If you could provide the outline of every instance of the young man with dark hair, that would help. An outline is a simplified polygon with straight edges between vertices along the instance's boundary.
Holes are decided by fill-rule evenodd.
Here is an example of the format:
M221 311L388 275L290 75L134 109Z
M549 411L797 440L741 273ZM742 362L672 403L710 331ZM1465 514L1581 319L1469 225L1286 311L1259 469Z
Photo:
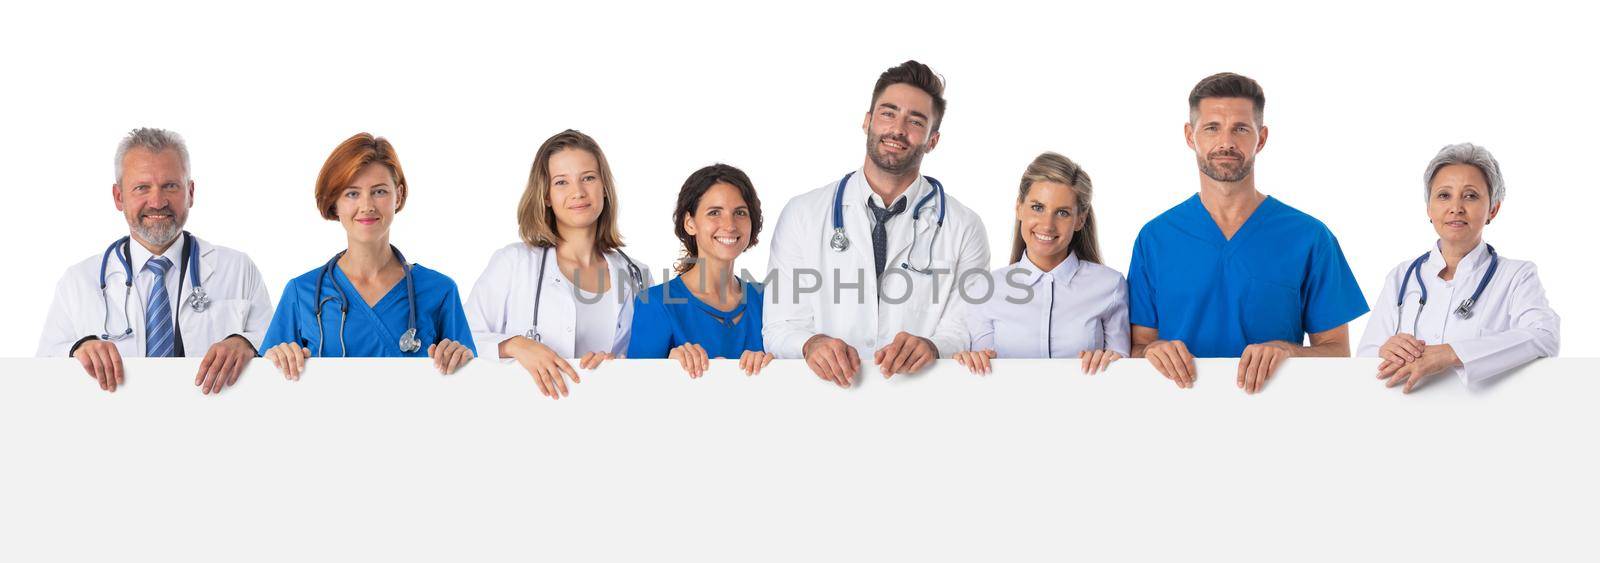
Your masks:
M985 230L977 215L947 195L938 180L920 175L921 158L937 146L945 107L943 80L923 63L908 61L881 73L861 125L866 139L866 157L862 168L788 202L777 221L771 252L763 334L766 350L780 358L804 358L818 377L846 388L853 384L863 356L869 352L883 376L917 371L936 359L966 349L965 304L957 289L962 272L987 272L989 253Z

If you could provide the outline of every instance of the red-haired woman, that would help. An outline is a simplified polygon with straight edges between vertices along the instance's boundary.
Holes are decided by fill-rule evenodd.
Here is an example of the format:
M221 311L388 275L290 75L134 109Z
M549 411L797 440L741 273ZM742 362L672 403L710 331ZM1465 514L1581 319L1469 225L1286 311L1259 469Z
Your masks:
M288 282L262 345L266 356L290 379L298 379L308 357L431 357L439 371L449 374L474 357L474 344L454 281L441 273L407 262L401 252L388 242L391 222L404 205L409 188L392 146L386 139L361 132L340 144L327 159L318 177L315 194L319 211L326 220L338 220L346 230L348 246L323 265Z

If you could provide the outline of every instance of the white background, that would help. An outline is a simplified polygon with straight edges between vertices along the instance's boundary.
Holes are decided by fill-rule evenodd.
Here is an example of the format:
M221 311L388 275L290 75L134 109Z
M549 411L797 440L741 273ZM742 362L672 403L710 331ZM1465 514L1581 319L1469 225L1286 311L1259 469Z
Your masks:
M1370 303L1389 268L1426 250L1434 239L1422 202L1421 169L1441 145L1469 140L1491 148L1504 167L1509 197L1486 238L1507 256L1536 261L1553 305L1564 318L1563 356L1600 355L1597 294L1582 289L1593 259L1584 222L1593 223L1597 72L1593 13L1541 7L1537 2L1326 4L1191 3L1173 6L970 3L727 3L702 7L670 2L640 7L579 2L550 6L345 4L117 3L94 5L31 2L9 5L0 19L0 105L7 212L0 234L10 245L0 286L0 356L31 355L59 272L127 232L110 196L114 146L130 128L150 125L177 130L189 140L197 195L188 228L203 238L250 253L276 296L288 279L320 264L345 244L341 229L316 214L311 184L329 150L358 130L386 136L396 145L413 190L392 239L412 260L447 273L467 292L493 250L516 239L515 210L536 147L549 135L572 126L595 136L607 152L619 182L622 228L630 254L660 270L678 255L668 218L677 190L691 170L719 160L747 170L763 197L770 229L787 198L830 182L862 163L864 141L859 126L878 72L910 57L926 62L949 79L943 142L923 166L986 219L997 267L1008 256L1015 186L1028 161L1048 149L1082 162L1095 181L1103 250L1109 264L1124 272L1138 227L1199 188L1192 154L1182 142L1187 93L1198 79L1224 69L1251 75L1265 85L1270 139L1256 166L1260 189L1325 221L1337 234ZM763 240L739 266L764 269L768 241Z

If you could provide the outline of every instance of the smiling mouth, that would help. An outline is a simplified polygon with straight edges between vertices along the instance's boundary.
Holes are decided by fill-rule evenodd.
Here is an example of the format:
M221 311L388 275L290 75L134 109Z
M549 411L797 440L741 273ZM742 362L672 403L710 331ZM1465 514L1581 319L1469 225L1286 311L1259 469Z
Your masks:
M881 139L879 144L893 151L900 152L908 150L909 146L903 143L889 139Z
M359 218L354 221L364 225L371 225L377 223L379 219L373 218Z
M742 237L736 236L714 236L713 238L717 243L728 246L736 246L742 239Z
M1033 233L1034 238L1038 241L1048 243L1056 241L1061 237L1057 236L1046 235L1038 233Z

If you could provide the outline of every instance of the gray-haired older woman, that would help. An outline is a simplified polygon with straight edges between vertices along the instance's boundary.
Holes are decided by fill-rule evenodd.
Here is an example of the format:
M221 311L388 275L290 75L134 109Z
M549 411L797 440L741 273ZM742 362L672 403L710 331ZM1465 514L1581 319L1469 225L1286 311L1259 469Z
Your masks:
M1491 378L1538 358L1558 355L1560 318L1549 306L1534 263L1500 256L1482 239L1483 230L1500 212L1506 189L1499 165L1487 149L1468 143L1446 146L1429 162L1424 175L1426 210L1439 238L1434 248L1420 257L1400 263L1391 271L1371 315L1357 355L1382 358L1378 376L1391 387L1403 384L1407 393L1429 376L1453 371L1468 385Z

